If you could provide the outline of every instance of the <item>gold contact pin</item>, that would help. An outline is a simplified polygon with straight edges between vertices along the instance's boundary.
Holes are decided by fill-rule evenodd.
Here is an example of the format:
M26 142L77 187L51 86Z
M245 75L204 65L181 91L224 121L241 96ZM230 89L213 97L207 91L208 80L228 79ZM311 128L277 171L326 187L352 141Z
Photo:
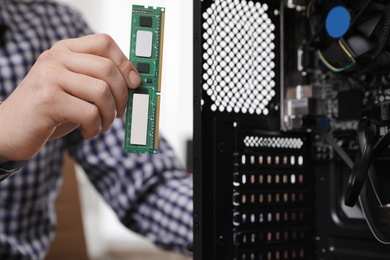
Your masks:
M160 45L160 52L159 67L158 86L158 92L161 92L162 78L162 74L163 54L164 36L165 16L165 12L163 11L161 16L161 20ZM154 147L156 149L158 149L159 141L159 131L160 111L160 96L158 96L157 98L157 102L156 121L156 135Z
M161 34L160 41L160 52L159 67L158 84L158 92L162 91L161 90L162 80L162 72L163 58L163 54L164 36L165 16L165 12L163 10L161 18L161 31L160 36Z
M156 120L156 132L155 130L156 135L154 147L156 149L158 149L159 141L159 129L160 113L160 96L158 96L157 99L157 103Z

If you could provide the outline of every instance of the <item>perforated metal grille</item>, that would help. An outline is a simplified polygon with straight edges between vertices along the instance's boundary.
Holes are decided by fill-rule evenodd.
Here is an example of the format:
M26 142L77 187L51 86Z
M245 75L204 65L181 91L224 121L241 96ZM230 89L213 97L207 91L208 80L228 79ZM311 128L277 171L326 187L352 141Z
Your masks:
M203 88L212 101L211 110L214 111L256 114L268 115L270 111L267 107L272 99L276 95L275 88L275 43L275 26L267 13L268 9L268 4L255 3L251 1L238 1L216 0L203 14L204 43L203 47L204 51L203 76L204 81Z
M244 142L245 146L250 147L255 147L276 148L282 148L297 149L301 149L303 145L303 141L301 139L297 138L291 138L271 137L249 136L245 137Z
M305 249L295 248L294 249L276 250L269 250L265 253L242 253L238 259L241 260L263 259L277 259L281 260L294 259L300 260L298 259L308 259L305 254Z
M245 148L237 155L236 162L237 168L233 175L233 185L234 189L232 194L233 216L233 224L234 230L233 239L236 250L236 259L313 259L313 248L311 244L314 226L313 194L310 188L314 179L308 167L308 149L306 137L296 135L282 135L276 136L264 135L252 132L246 132L242 137L241 145Z

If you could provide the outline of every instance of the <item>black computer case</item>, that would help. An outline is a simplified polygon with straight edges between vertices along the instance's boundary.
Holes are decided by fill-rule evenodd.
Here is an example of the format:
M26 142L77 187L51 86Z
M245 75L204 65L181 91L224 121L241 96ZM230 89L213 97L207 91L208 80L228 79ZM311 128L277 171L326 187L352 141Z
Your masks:
M355 159L357 151L356 130L359 119L369 105L367 92L378 96L378 91L349 86L350 74L332 76L318 60L316 39L314 27L314 13L321 21L320 1L290 0L194 0L194 138L193 142L194 202L194 260L337 259L390 259L390 246L379 242L373 235L358 202L354 207L347 207L344 202L351 171L351 162ZM386 168L389 163L385 154L376 160L375 166L383 187L387 183ZM350 1L329 1L339 5Z

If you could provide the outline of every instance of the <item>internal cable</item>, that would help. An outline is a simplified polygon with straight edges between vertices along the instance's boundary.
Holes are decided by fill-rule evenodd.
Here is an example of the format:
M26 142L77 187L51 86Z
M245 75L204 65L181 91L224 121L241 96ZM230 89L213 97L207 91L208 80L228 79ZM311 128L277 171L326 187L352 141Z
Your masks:
M390 236L386 233L382 232L379 226L376 222L369 205L370 205L367 195L367 181L365 181L367 175L368 175L370 183L378 203L380 207L386 204L386 199L380 187L380 184L375 171L374 163L376 159L390 144L390 130L376 142L377 136L376 125L366 118L362 118L359 122L358 135L360 149L354 163L348 155L336 142L330 134L321 130L317 129L317 131L332 147L335 151L352 171L352 175L348 185L358 184L355 188L349 188L359 195L356 199L359 203L367 224L374 237L381 243L386 245L390 244ZM365 171L358 169L362 165ZM346 200L352 200L346 196ZM357 189L358 185L361 189Z
M349 179L348 185L345 198L345 204L348 206L353 207L356 203L363 186L363 184L368 174L368 172L371 162L372 156L374 149L374 145L376 141L376 137L377 133L375 124L371 124L371 121L366 118L362 118L359 122L358 129L358 138L360 149L358 150L352 170L352 173Z

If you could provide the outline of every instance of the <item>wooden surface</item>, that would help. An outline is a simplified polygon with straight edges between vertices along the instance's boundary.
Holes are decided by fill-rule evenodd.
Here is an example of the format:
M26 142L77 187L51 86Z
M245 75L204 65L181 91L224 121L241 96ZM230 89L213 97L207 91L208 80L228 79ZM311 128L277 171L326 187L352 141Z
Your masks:
M45 259L51 260L74 259L88 259L81 212L79 193L74 164L66 154L64 157L64 182L60 193L56 202L56 208L58 223L56 235L48 254Z

